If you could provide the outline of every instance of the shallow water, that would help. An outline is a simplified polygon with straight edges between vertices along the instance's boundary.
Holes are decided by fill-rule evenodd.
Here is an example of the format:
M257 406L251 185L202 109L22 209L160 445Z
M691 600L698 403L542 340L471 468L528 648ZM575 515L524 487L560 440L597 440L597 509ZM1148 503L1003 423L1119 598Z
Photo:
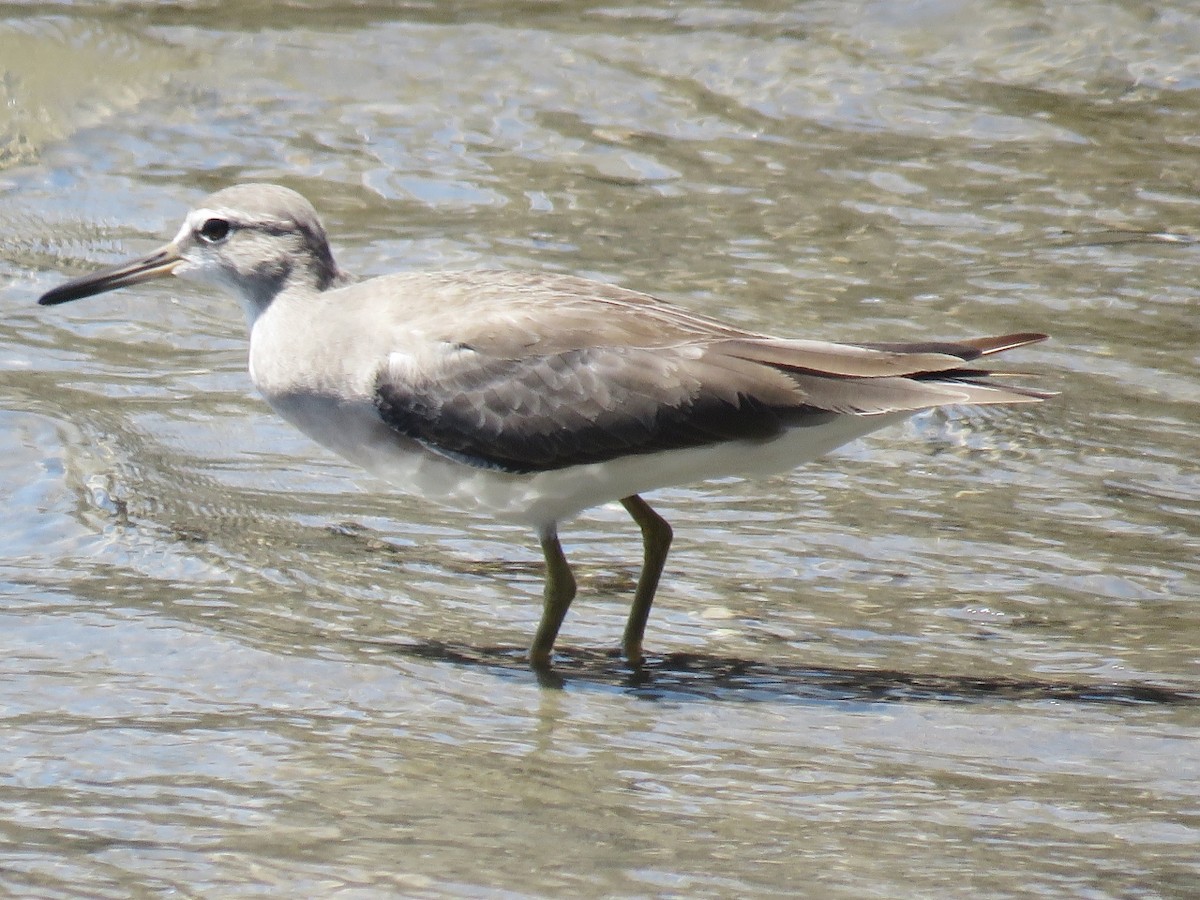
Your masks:
M1188 4L900 2L865 4L294 4L12 3L0 11L0 481L8 522L0 532L0 893L37 897L214 896L1194 896L1200 865L1200 562L1200 477L1197 473L1197 146L1200 127L1200 14ZM1045 329L1055 340L1011 356L1062 396L1042 406L926 414L782 478L693 485L655 495L678 536L647 635L650 666L634 674L613 658L641 548L620 507L597 509L562 530L582 590L561 637L560 682L540 685L519 659L539 616L540 552L524 530L421 506L329 456L271 415L247 383L241 317L229 299L176 283L147 286L49 310L33 300L60 279L160 244L203 193L241 180L277 180L305 192L322 212L344 266L355 271L506 265L600 277L758 328L807 337L889 341Z

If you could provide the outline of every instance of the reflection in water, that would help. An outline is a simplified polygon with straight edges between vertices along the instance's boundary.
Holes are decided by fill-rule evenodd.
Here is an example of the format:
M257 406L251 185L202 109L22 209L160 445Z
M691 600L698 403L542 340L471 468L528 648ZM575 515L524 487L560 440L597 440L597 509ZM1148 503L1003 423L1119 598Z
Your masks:
M479 646L430 641L387 645L393 653L536 678L543 687L559 689L574 685L614 686L642 699L696 699L729 701L882 702L970 702L1051 700L1081 703L1124 704L1200 705L1200 691L1181 690L1140 683L1102 683L922 674L899 671L776 665L767 662L694 653L675 653L647 658L642 665L630 666L616 650L604 652L570 648L557 651L552 671L530 670L526 650L517 647Z

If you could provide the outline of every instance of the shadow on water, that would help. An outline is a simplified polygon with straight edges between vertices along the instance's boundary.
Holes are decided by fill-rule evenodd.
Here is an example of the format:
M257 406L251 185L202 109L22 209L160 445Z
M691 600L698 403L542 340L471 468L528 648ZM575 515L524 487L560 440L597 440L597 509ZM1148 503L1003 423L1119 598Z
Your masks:
M531 671L523 647L484 647L438 642L387 645L395 652L410 657L495 670L508 676L536 679L541 686L552 689L585 686L614 688L643 699L842 702L930 702L963 703L1042 700L1094 704L1200 705L1200 691L1137 683L1051 681L922 674L882 669L869 670L773 664L769 662L682 652L648 658L641 666L631 666L615 652L570 649L556 651L552 670Z

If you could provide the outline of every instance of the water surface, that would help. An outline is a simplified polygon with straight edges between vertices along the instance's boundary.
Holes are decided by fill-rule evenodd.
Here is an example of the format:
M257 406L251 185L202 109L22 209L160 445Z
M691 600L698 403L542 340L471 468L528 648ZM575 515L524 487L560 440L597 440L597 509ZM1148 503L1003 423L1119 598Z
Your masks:
M0 14L0 481L7 523L0 531L0 892L20 896L974 896L1189 897L1200 877L1199 696L1200 477L1197 473L1197 137L1200 125L1200 15L1187 3L898 3L509 4L9 4ZM871 341L1045 330L1055 339L1013 356L1062 397L1037 407L928 413L784 477L693 485L655 495L678 537L647 635L649 670L633 674L613 658L641 550L621 508L595 509L562 531L582 589L561 637L560 686L540 685L519 660L539 616L540 552L524 530L427 507L356 472L274 418L249 388L241 316L229 298L167 282L47 310L33 300L63 278L156 246L205 192L245 179L279 181L304 192L322 212L343 266L360 273L502 265L587 275L659 294L706 313L793 336Z

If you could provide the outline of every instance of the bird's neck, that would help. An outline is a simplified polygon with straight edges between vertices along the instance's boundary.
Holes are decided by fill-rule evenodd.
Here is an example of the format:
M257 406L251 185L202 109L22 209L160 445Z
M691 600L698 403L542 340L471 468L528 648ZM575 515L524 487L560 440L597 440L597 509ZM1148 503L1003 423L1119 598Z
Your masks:
M242 280L232 287L245 316L248 330L252 333L257 322L269 309L284 305L294 308L303 307L320 298L321 294L350 283L353 279L339 269L296 267L276 277Z

